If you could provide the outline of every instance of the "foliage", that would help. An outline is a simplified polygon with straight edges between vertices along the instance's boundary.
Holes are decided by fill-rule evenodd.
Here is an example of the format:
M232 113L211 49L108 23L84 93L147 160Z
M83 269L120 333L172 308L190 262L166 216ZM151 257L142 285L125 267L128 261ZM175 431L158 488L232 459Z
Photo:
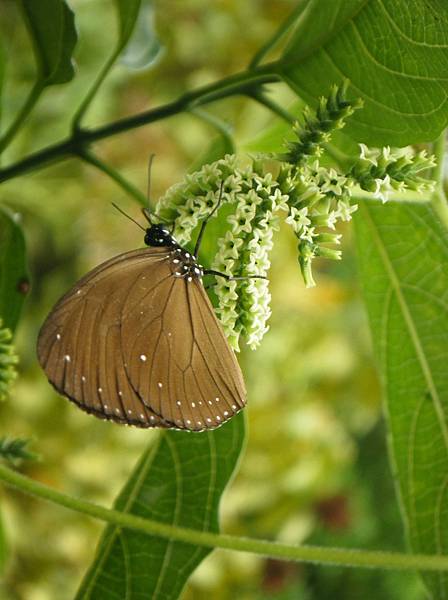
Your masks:
M4 437L0 439L0 458L16 464L21 461L26 460L31 460L36 458L36 455L28 450L27 446L29 445L30 441L26 439L19 439L21 438L13 439Z
M446 308L448 284L448 250L446 234L428 207L407 205L382 207L365 203L361 210L361 218L356 220L359 255L365 295L378 359L383 376L384 391L387 398L387 416L391 433L392 456L401 496L407 534L414 551L443 553L447 543L444 510L445 479L443 463L446 459L447 438L444 398L448 382L446 370L446 334L448 326L448 314ZM447 579L442 575L435 577L428 574L424 576L435 597L443 597ZM428 471L428 464L440 466Z
M247 457L222 509L227 526L253 538L265 535L300 544L322 525L330 530L344 503L334 500L348 494L356 536L347 539L349 545L386 547L401 529L394 513L392 528L373 535L379 519L360 491L350 495L350 478L364 479L355 469L355 445L372 443L363 437L378 418L378 401L373 371L362 370L371 358L353 311L353 263L347 227L345 259L336 267L320 262L319 257L339 258L334 220L347 221L357 204L355 223L360 282L363 288L386 402L393 472L398 484L403 519L412 551L435 555L445 554L444 491L446 376L446 234L448 210L443 189L444 128L446 124L447 9L443 1L310 0L290 5L291 13L274 31L278 8L243 2L229 17L220 7L206 12L192 2L171 4L158 14L155 34L152 2L116 2L117 32L112 28L111 7L81 3L72 11L64 0L44 0L40 11L25 1L5 4L5 38L0 67L9 82L2 94L1 181L5 181L3 201L24 212L35 284L17 339L25 370L10 404L1 407L6 434L18 442L38 430L47 471L44 476L69 488L74 495L92 495L105 504L123 487L115 506L168 522L188 524L197 510L197 528L217 530L218 501L238 461L244 432L237 418L215 433L195 439L172 431L142 455L141 462L126 484L130 461L148 445L144 432L120 431L89 420L53 397L33 368L33 337L47 307L89 265L122 248L123 229L96 200L110 198L107 177L141 205L142 193L128 180L138 164L141 189L147 156L156 149L160 158L155 184L177 228L186 241L217 200L222 170L227 170L221 214L211 222L201 259L219 269L256 274L269 268L274 210L283 207L299 248L299 263L307 286L313 283L311 265L320 272L316 291L297 287L295 271L287 266L297 254L283 225L272 250L273 326L256 355L240 357L248 375L251 429ZM360 574L332 589L333 579L321 565L297 571L276 571L272 563L229 558L214 552L191 578L195 598L248 596L322 598L366 595L372 581ZM154 592L156 566L137 578L125 559L139 560L135 547L145 544L153 565L184 571L178 581L159 580L174 598L206 550L109 526L79 597L87 597L87 588L112 598L127 584L135 595ZM88 560L84 520L46 513L49 553L28 554L17 534L11 547L22 553L30 581L44 580L50 554L70 556L73 574L55 583L48 597L67 596L67 582ZM0 317L14 330L28 285L22 224L2 207L0 215ZM237 285L218 284L213 296L236 344L242 332L252 346L260 343L270 311L265 280ZM4 593L31 599L32 588L10 583L25 578L11 566ZM436 599L447 594L446 575L423 573L426 587ZM21 176L71 157L79 158L91 169L83 172L75 161L29 179ZM152 69L129 75L124 66L132 55L149 57L139 63ZM271 154L240 164L242 139L253 150ZM396 573L406 597L423 598L421 589ZM320 561L335 561L330 545L341 540L322 538L327 547L317 548ZM71 520L83 552L60 534ZM85 36L76 73L72 64L78 29ZM21 504L4 505L7 522L16 523ZM164 192L194 161L196 168L181 185ZM260 265L254 264L253 238L265 245ZM293 109L284 109L290 98L277 82L286 82L294 96ZM8 68L14 47L19 48L16 73ZM211 129L218 135L206 154L202 153ZM170 463L170 447L183 446L177 461ZM239 219L252 201L248 228ZM27 43L34 49L35 67L28 63ZM341 314L332 306L339 294L345 308ZM147 472L142 467L149 455L158 458ZM140 126L153 124L151 137L140 134ZM364 105L354 113L346 98ZM171 491L180 480L188 494ZM388 589L387 577L377 573L382 589ZM283 306L282 321L275 319L275 306ZM101 159L92 145L103 139ZM118 145L104 140L123 132ZM29 466L30 475L42 476L37 466ZM155 123L168 117L164 132ZM338 327L331 345L328 336L332 327ZM334 127L350 116L342 132ZM207 564L217 567L207 580ZM409 556L398 554L403 569ZM159 37L167 49L161 57ZM340 85L350 80L344 96ZM206 180L210 188L196 190ZM389 487L384 502L392 502ZM0 556L7 542L2 535ZM38 101L46 87L45 103ZM146 110L136 114L135 103Z
M11 343L12 339L12 334L10 330L6 328L3 328L2 320L0 318L0 400L5 399L12 382L17 376L16 365L18 361L18 358Z

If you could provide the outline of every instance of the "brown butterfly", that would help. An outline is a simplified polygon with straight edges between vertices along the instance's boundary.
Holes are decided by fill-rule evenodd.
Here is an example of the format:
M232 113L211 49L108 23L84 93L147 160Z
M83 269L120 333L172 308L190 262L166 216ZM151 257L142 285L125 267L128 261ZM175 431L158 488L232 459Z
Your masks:
M91 271L57 302L40 330L37 347L38 359L50 382L56 390L77 404L81 409L98 417L141 427L160 427L199 431L216 428L236 414L246 403L245 385L237 360L227 341L202 283L203 274L212 274L232 278L211 270L204 270L195 259L207 220L202 225L193 255L180 246L165 225L151 223L150 215L144 211L151 226L145 230L144 242L149 247L128 252L112 258Z

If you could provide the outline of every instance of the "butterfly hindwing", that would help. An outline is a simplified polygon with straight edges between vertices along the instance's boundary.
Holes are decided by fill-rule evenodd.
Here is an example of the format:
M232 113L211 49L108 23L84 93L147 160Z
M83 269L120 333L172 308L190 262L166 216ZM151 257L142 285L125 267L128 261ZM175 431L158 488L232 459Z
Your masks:
M170 277L156 291L147 283L148 289L136 286L128 296L123 308L122 329L123 356L130 382L141 399L154 412L177 427L193 430L212 429L225 422L245 405L245 389L240 369L233 352L229 346L200 279L189 281L185 278Z

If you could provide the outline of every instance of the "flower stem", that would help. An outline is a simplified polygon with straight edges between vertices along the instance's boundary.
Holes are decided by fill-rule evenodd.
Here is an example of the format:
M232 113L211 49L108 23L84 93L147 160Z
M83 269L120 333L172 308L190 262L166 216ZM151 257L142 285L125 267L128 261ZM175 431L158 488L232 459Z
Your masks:
M276 64L272 63L255 69L242 72L184 94L175 101L130 117L124 118L98 128L90 129L76 129L69 137L62 141L38 151L15 163L0 170L0 182L10 179L48 164L60 161L70 156L80 156L85 148L94 142L174 115L187 110L236 94L246 94L253 88L265 83L277 82L280 78L276 71Z
M448 557L439 555L411 555L402 553L371 551L302 545L290 545L273 542L213 533L169 525L112 509L108 509L90 502L73 497L51 488L0 464L0 481L23 492L104 521L116 526L136 530L147 534L201 546L245 552L286 560L317 563L350 567L366 567L384 569L409 570L448 571Z

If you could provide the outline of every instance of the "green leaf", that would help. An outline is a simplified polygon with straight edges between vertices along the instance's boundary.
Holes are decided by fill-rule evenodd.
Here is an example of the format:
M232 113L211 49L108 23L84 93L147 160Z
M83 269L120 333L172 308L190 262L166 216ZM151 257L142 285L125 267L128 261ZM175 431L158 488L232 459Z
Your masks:
M0 438L0 458L14 464L18 464L23 461L30 460L35 460L38 458L36 454L29 450L29 447L31 440L23 438L9 438L4 436Z
M135 24L134 30L121 57L120 62L127 67L140 70L150 67L157 61L161 54L162 48L155 29L155 12L152 0L143 0L141 9Z
M119 37L116 50L116 56L124 48L129 41L136 25L140 11L142 0L114 0L118 11L119 21Z
M43 87L68 82L73 78L75 72L72 55L77 39L77 34L74 21L74 14L64 0L22 0L23 13L33 44L38 70L38 79Z
M0 207L0 317L3 321L3 326L14 331L17 324L22 306L29 288L29 277L26 260L26 248L24 236L21 228L11 212L4 207Z
M448 470L448 376L447 361L448 339L448 236L429 206L392 203L382 206L376 203L364 202L355 216L356 233L362 285L369 316L372 334L385 394L393 470L397 481L403 517L412 551L430 554L446 554L448 550L447 476ZM448 574L424 574L425 582L437 600L448 596Z
M178 526L190 527L205 531L218 531L218 509L221 496L238 462L244 439L244 417L241 413L216 431L196 434L172 431L162 433L156 446L145 452L114 505L119 510ZM153 600L178 598L190 574L211 550L205 548L145 535L108 526L99 545L97 555L81 586L75 599L129 600L148 598Z
M357 140L373 145L393 145L400 146L435 139L448 124L446 101L448 90L448 37L447 33L448 5L444 0L331 0L309 0L307 10L302 12L293 37L277 65L280 73L301 98L313 105L321 95L327 95L331 85L347 78L352 82L348 92L348 98L361 97L365 107L351 118L344 132Z

